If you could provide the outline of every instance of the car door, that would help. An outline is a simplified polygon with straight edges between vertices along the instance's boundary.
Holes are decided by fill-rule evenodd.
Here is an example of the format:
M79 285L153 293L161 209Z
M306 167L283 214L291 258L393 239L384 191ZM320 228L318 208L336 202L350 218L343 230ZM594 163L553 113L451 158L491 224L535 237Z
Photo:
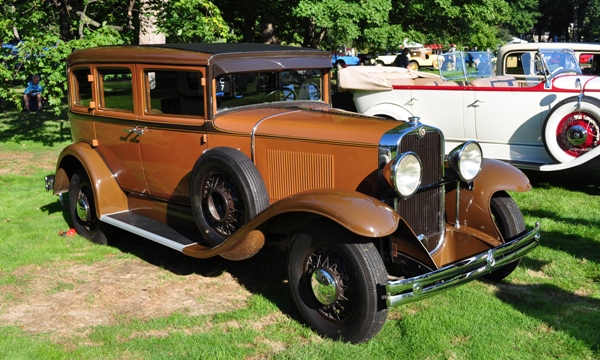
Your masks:
M451 150L449 147L456 143L463 142L465 138L465 128L473 117L473 110L465 105L465 98L472 98L472 93L466 90L464 86L460 86L453 82L448 82L453 84L440 85L415 86L412 90L411 109L414 114L420 117L420 122L440 128L444 134L446 142L451 143L446 147L446 151Z
M203 68L138 65L138 74L143 81L143 104L139 116L138 126L142 134L140 138L140 149L142 162L150 193L155 197L185 204L189 203L189 178L195 162L207 147L205 112L206 107L205 84L205 74Z
M475 137L482 146L485 156L514 161L548 161L548 157L543 147L542 130L544 120L550 110L552 103L556 101L556 95L525 87L507 87L475 89L472 107L475 109Z
M99 151L122 188L127 191L139 193L148 193L148 188L142 166L139 146L140 134L136 122L136 117L137 91L133 75L134 64L119 64L117 65L105 65L92 67L96 100L93 104L93 114L95 137Z

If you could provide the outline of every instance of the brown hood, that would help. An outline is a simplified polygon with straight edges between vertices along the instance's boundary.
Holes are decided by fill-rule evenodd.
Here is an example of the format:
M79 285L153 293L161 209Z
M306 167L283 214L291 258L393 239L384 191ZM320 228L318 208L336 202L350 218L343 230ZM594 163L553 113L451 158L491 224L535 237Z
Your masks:
M222 131L252 134L253 128L257 136L289 137L295 140L312 140L342 143L358 143L366 145L378 145L383 134L389 130L401 124L397 121L381 119L364 116L354 113L322 106L324 107L258 108L254 110L245 110L242 115L236 111L218 116L214 121L215 127Z

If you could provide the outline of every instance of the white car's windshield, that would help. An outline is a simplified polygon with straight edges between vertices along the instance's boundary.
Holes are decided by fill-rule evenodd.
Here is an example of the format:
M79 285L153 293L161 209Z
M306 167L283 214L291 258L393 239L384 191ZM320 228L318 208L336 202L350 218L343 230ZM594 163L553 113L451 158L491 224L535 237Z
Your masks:
M582 72L578 62L572 50L568 49L540 49L536 55L537 62L535 69L537 75L544 75L543 70L544 66L546 69L546 75L552 77L562 73L571 73L582 74ZM525 75L534 75L530 73L525 72Z
M489 77L493 76L493 68L492 55L488 52L480 52L474 51L472 52L455 52L445 53L438 56L440 75L444 80L458 80L467 81L471 79Z

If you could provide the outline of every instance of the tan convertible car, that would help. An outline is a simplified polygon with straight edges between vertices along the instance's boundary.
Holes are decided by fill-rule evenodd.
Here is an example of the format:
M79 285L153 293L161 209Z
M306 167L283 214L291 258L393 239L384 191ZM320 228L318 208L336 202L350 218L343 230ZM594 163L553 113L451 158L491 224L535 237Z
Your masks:
M482 276L498 280L510 275L525 254L538 244L539 226L527 230L521 212L506 191L527 191L531 185L521 171L501 162L483 159L478 143L467 141L445 155L443 133L412 118L410 122L380 119L334 109L330 105L331 60L328 53L311 49L255 44L170 44L164 45L103 47L77 51L68 57L69 113L73 142L60 153L55 174L47 177L46 187L67 200L76 232L97 243L104 243L116 227L200 259L218 255L234 261L253 257L267 242L278 242L287 247L289 282L293 299L308 324L321 335L350 342L363 342L375 336L384 324L389 307L420 300Z

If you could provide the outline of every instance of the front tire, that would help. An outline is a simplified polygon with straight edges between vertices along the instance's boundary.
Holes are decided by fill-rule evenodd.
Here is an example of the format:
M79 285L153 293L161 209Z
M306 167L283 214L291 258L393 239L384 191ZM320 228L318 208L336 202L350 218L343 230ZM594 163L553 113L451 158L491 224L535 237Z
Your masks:
M543 138L544 144L550 156L558 162L563 163L568 162L600 145L600 100L593 98L584 96L578 104L578 97L573 97L567 98L559 102L550 112L545 121L543 129Z
M522 234L526 231L526 228L522 214L518 206L512 198L505 192L498 192L492 197L490 205L492 215L499 230L505 242L509 241ZM521 258L498 269L486 276L487 279L494 281L500 281L508 276L517 268L521 261Z
M419 70L419 66L418 62L414 61L410 61L409 64L409 69L414 71L418 71Z
M99 221L96 210L94 191L85 169L81 168L72 175L69 190L69 210L73 225L77 233L95 243L103 245L107 245L107 238L106 233L102 230L106 227Z
M382 260L373 243L359 243L360 239L339 226L323 222L315 222L309 224L297 233L292 242L288 251L288 272L291 291L295 302L302 315L309 325L322 336L357 343L369 340L379 332L385 323L388 311L384 299L387 273Z

